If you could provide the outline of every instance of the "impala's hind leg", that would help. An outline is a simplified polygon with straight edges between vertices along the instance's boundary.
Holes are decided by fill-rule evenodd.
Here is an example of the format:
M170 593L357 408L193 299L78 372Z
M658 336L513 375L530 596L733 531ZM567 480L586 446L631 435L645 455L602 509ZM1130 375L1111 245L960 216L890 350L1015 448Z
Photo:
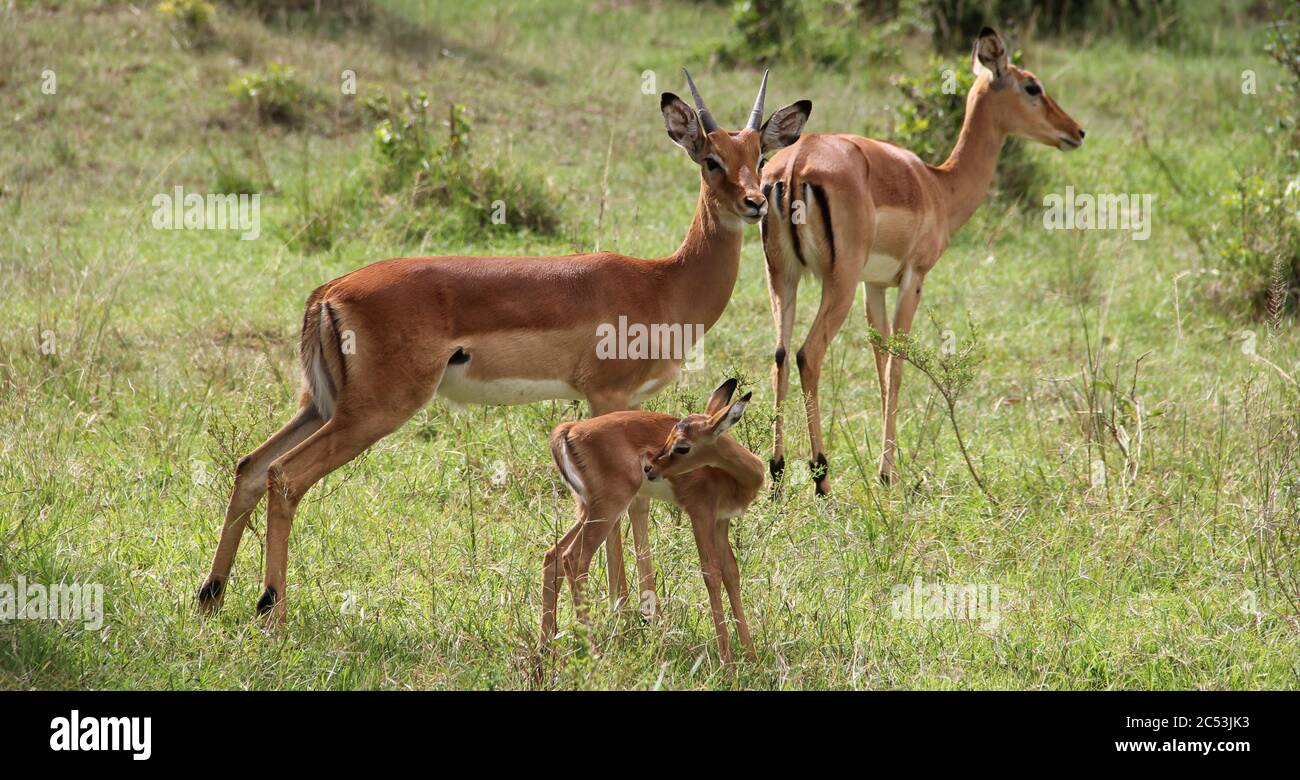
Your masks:
M359 412L340 406L330 420L309 438L270 465L267 477L268 487L264 592L257 605L258 614L273 612L274 622L282 622L286 612L284 601L287 571L287 545L293 518L300 500L309 488L329 473L350 461L380 439L397 429L415 412L414 408L397 413Z
M851 310L856 287L855 280L829 278L823 281L821 303L806 340L796 356L804 398L811 446L810 472L813 476L816 494L822 496L829 494L830 486L822 430L819 397L819 384L824 358L831 343ZM861 262L846 262L849 268L861 268Z
M615 517L609 525L606 544L606 559L608 596L617 611L628 604L628 588L624 558L620 518ZM638 570L644 572L642 566L649 567L652 573L652 560L648 545L648 526L649 504L647 499L644 504L634 503L628 517L632 524L634 541L637 545L637 558ZM595 394L589 398L590 414L594 417L613 412L637 408L624 394ZM644 542L646 546L644 563L641 554L640 545Z
M580 528L575 538L571 540L562 554L562 568L569 582L575 610L580 620L588 623L588 615L582 589L588 577L592 557L602 543L612 544L611 529L628 507L635 493L634 489L615 497L598 497L584 504L580 510Z
M266 490L266 473L271 463L299 444L320 428L323 422L315 408L309 403L301 408L293 419L251 453L240 460L236 468L235 480L218 546L208 576L197 595L199 606L210 611L219 608L230 571L249 518Z
M557 542L546 554L544 558L542 582L542 612L536 674L541 675L541 655L547 646L554 638L556 631L556 614L561 571L561 557L581 531L586 513L583 503L580 499L577 503L577 521Z

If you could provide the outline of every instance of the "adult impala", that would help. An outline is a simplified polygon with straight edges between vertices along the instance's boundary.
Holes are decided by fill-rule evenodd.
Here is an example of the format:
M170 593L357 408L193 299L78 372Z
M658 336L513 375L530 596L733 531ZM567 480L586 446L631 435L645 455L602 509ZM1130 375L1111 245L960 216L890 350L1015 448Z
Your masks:
M671 93L661 95L661 111L669 135L702 170L696 215L679 250L665 259L643 260L606 252L555 257L433 257L389 259L375 263L320 286L307 299L299 348L304 380L299 410L292 420L239 463L220 541L198 600L206 608L218 607L247 521L263 494L268 493L264 587L257 611L284 620L288 537L297 505L310 486L399 427L436 394L461 403L516 404L552 399L586 399L593 414L631 408L676 378L685 354L638 360L603 359L596 353L602 325L625 320L646 326L669 323L714 325L724 310L737 279L743 224L757 222L767 210L756 168L761 155L796 141L812 106L805 100L776 111L762 126L766 73L746 127L735 133L718 127L691 81L696 110ZM641 592L655 591L648 538L648 499L638 499L631 510ZM627 598L620 534L616 520L607 545L611 596L617 603ZM345 335L353 349L343 350Z
M762 224L771 306L777 334L773 380L777 405L771 473L778 480L785 466L782 405L788 390L787 353L793 328L798 282L806 272L822 280L821 304L804 342L796 354L811 440L810 463L818 495L829 493L828 469L820 422L818 387L823 357L851 308L858 283L865 285L867 322L884 336L910 332L926 276L948 246L949 238L978 208L988 189L1004 139L1014 133L1066 151L1081 147L1085 132L1047 96L1035 75L1010 63L1006 46L994 30L984 27L973 47L972 66L978 78L967 96L964 124L952 153L942 165L927 165L914 154L893 144L850 135L812 134L774 156L763 168L763 191L772 205ZM895 423L902 368L901 361L876 348L875 355L880 387L883 435L880 475L887 483L895 480ZM899 287L892 326L886 316L885 289Z
M594 553L610 531L612 524L637 496L668 501L684 509L690 518L708 595L722 662L732 661L729 636L722 605L721 586L726 589L741 642L750 658L757 657L740 600L739 568L728 535L730 520L738 516L753 502L765 479L763 460L724 433L740 419L750 399L749 392L732 404L737 379L729 379L714 390L704 413L680 418L656 412L626 411L558 425L549 439L556 466L576 498L577 523L546 553L543 569L543 605L539 648L544 649L554 636L560 573L568 579L576 611L583 620L587 619L581 592Z

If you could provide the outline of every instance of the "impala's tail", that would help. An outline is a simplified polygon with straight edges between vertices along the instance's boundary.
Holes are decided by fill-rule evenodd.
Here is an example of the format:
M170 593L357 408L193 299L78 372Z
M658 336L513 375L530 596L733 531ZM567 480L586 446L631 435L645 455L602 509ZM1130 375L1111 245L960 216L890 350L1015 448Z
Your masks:
M550 440L550 449L555 463L567 485L579 499L586 500L586 487L582 479L572 450L568 438L568 432L569 424L561 424L552 433Z
M307 301L300 341L300 359L309 395L316 410L324 420L328 420L334 415L337 399L346 379L346 368L338 312L330 302L321 300L323 289L317 289Z

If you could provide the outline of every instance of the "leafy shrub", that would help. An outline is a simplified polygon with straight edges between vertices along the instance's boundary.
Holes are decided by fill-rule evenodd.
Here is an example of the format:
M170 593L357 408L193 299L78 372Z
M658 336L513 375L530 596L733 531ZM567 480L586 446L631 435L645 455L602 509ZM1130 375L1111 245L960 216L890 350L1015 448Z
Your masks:
M939 52L968 52L976 35L986 25L1053 35L1090 34L1110 35L1177 48L1204 48L1211 43L1216 23L1233 11L1195 0L1128 0L1122 4L1101 0L737 0L732 7L735 36L712 51L725 65L804 63L843 70L856 62L893 63L900 58L897 42L915 29L928 32Z
M320 94L300 81L292 67L274 61L261 71L250 72L230 84L227 90L234 96L239 107L255 116L261 124L274 124L296 128L303 126L314 111L323 105L324 99Z
M1191 25L1187 24L1190 7L1196 5L1195 0L1129 0L1121 4L1107 0L922 0L923 12L931 24L936 48L946 51L969 51L972 42L984 26L1013 25L1027 21L1038 31L1056 35L1083 33L1118 35L1165 45L1183 43Z
M1278 117L1281 124L1290 130L1289 146L1290 150L1300 150L1300 122L1296 121L1295 109L1300 102L1300 10L1291 5L1287 10L1278 12L1269 28L1269 41L1265 46L1265 51L1286 73L1287 80L1282 82L1282 105Z
M943 161L955 145L964 121L966 97L976 78L968 63L947 61L935 56L926 72L916 77L898 76L893 79L894 86L899 90L902 100L895 110L897 114L892 137L884 136L873 128L867 128L867 134L886 138L914 152L924 161L935 164ZM1023 139L1011 138L1006 143L999 158L997 169L998 192L1001 197L1032 202L1039 198L1038 183L1041 179L1041 167L1027 151Z
M969 472L983 493L993 502L997 502L974 465L962 434L956 408L960 399L976 378L978 369L986 361L987 351L981 338L979 328L967 313L967 335L953 342L950 349L933 350L911 333L894 332L887 338L873 327L868 326L868 338L873 345L898 359L905 360L921 372L934 386L944 401L948 417L961 453Z
M901 56L897 43L907 17L899 13L899 2L861 0L857 2L806 0L740 0L734 4L732 18L737 36L717 46L713 53L721 63L729 66L796 62L843 70L855 62L897 62Z
M423 92L405 95L395 104L385 96L369 98L365 108L375 123L372 142L378 164L377 182L382 192L402 195L418 208L410 213L407 234L414 235L442 227L457 227L471 234L501 226L555 235L562 225L556 197L541 180L495 163L485 163L475 158L471 151L472 128L465 107L456 103L449 107L446 137L434 132L429 97Z
M346 24L368 24L374 19L376 12L373 0L227 0L233 5L251 12L263 20L279 19L283 20L289 17L307 18L309 17L327 20L337 20Z
M212 191L220 193L257 193L276 189L276 183L268 170L259 148L254 144L248 154L249 164L241 162L238 155L211 148L205 150L213 166L213 182Z
M1295 299L1300 286L1300 180L1287 178L1276 171L1262 172L1243 173L1238 180L1236 189L1227 193L1221 200L1221 208L1228 221L1226 228L1217 231L1213 241L1235 290L1245 301L1251 313L1265 316L1278 327L1284 313L1295 311Z
M1296 170L1300 154L1300 125L1296 118L1300 108L1300 10L1289 5L1273 21L1266 50L1287 74L1270 105L1280 132L1264 134L1271 142L1271 160L1238 175L1236 187L1221 199L1220 208L1226 228L1217 230L1213 242L1229 278L1233 280L1233 300L1244 301L1251 315L1263 316L1276 328L1281 327L1283 317L1298 310L1300 295L1300 171Z
M216 14L215 6L205 0L165 0L156 6L156 12L168 21L174 38L185 48L199 48L212 42L215 38L213 24Z

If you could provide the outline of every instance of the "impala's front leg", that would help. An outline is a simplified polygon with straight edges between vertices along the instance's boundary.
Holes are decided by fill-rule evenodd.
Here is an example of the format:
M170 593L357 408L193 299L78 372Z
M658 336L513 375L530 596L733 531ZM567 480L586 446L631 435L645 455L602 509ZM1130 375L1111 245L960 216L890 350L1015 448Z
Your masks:
M632 527L638 579L639 610L644 617L650 618L661 614L660 606L658 602L652 552L649 540L649 526L650 498L642 496L634 498L629 508L629 517Z
M711 612L719 647L719 655L723 664L732 663L729 633L726 623L721 593L722 575L722 566L715 547L715 528L717 521L714 513L696 510L690 513L696 543L701 565L701 570L708 594Z
M888 339L892 333L887 314L884 288L865 283L865 305L868 324L879 333L882 339ZM882 430L887 409L888 385L888 354L885 348L872 344L877 370L880 393L880 406Z
M621 519L615 518L610 524L606 548L608 596L615 610L620 610L627 604L628 596L628 589L623 552L623 544L621 532Z
M740 640L750 660L757 660L757 653L751 636L741 600L739 567L729 537L730 519L720 518L715 523L715 538L714 549L720 559L721 572Z
M888 363L888 386L884 414L884 430L880 471L881 480L891 485L898 477L895 454L896 446L896 415L904 360L891 354ZM909 269L904 272L896 306L893 327L893 334L909 334L920 300L925 273Z
M768 282L771 307L777 337L772 374L775 402L774 439L773 456L769 464L774 490L778 489L785 468L783 414L784 402L788 394L789 378L789 367L787 359L796 312L798 275L788 274L769 261L768 268Z
M857 279L829 277L823 283L821 303L807 338L796 357L801 377L811 443L810 456L810 468L818 495L827 495L830 490L827 461L821 427L818 390L821 369L827 349L851 310ZM850 267L860 267L860 264L846 263Z

